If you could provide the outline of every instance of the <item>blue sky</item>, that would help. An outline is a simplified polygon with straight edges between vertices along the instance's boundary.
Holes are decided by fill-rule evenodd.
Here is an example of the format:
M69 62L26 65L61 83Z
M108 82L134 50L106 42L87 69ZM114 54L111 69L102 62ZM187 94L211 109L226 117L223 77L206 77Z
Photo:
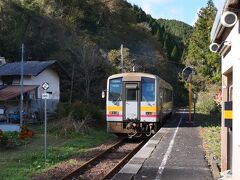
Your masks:
M206 7L208 0L126 0L129 2L133 4L135 4L142 8L147 14L150 14L155 18L174 19L182 21L190 25L194 25L197 19L197 13L202 7ZM220 3L224 0L213 0L214 3L216 7L219 7Z

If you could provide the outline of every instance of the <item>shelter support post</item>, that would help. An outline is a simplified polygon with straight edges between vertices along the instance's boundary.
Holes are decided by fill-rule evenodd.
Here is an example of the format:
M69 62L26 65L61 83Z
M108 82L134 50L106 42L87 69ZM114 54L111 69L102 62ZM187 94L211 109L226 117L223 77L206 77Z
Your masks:
M226 171L228 168L228 135L228 131L226 126L225 128L224 117L224 102L225 102L229 99L227 98L228 94L228 90L227 86L228 82L228 77L224 75L222 75L222 85L223 83L222 90L222 102L221 109L222 107L221 126L221 171Z

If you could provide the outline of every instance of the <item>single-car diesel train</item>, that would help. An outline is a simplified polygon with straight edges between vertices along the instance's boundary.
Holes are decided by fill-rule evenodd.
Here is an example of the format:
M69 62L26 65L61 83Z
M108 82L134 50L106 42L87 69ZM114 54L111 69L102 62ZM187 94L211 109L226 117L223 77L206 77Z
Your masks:
M107 81L106 108L106 112L107 128L108 132L114 133L119 135L126 134L130 137L138 137L143 135L150 136L156 133L159 128L160 128L164 118L172 113L173 105L173 89L171 85L159 77L151 74L133 72L129 73L116 74L109 77Z

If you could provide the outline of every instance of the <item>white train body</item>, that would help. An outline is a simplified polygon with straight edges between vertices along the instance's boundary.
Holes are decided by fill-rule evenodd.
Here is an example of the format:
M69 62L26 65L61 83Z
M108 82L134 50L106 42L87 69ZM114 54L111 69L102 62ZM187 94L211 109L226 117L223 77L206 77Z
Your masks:
M130 136L138 136L144 134L149 136L155 133L161 125L164 118L172 112L173 104L173 90L172 86L157 76L155 75L144 73L123 73L121 74L116 74L109 77L107 83L106 110L107 127L108 131L113 133L120 134L122 133L127 134Z

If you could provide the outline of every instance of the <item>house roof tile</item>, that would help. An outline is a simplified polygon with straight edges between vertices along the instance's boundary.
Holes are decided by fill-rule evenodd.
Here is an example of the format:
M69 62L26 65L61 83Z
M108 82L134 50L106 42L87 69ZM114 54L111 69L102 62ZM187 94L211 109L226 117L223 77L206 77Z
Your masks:
M24 68L23 73L25 75L29 75L36 76L44 70L50 66L56 63L56 60L49 60L47 61L25 61L24 63L23 70ZM11 63L8 63L1 66L0 67L0 76L12 76L17 75L15 76L21 75L21 62L15 62Z

